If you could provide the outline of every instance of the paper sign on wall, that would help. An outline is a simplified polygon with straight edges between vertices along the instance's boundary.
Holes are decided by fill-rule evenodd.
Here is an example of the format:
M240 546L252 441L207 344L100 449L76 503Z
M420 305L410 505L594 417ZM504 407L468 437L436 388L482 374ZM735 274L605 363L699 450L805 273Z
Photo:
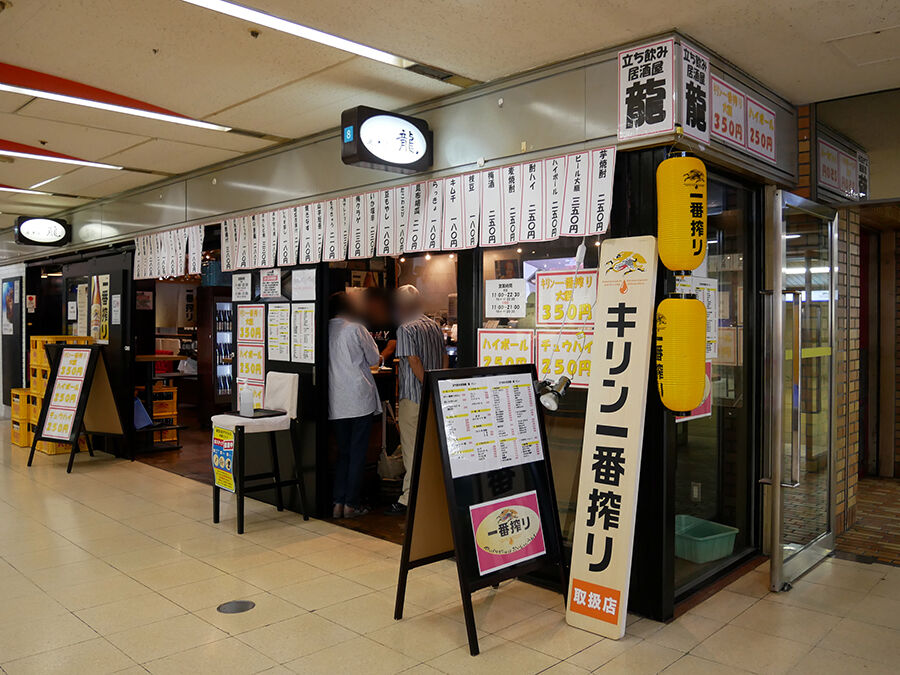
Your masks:
M292 271L291 282L291 301L297 301L316 300L316 289L315 285L316 279L316 272L315 268L300 268Z
M479 242L481 195L481 177L479 173L472 173L462 176L464 223L464 247L470 249L477 247Z
M681 74L682 78L681 105L683 119L682 124L684 134L704 143L709 143L709 60L708 56L682 41Z
M714 76L710 76L712 93L711 132L714 137L741 148L746 147L746 98L744 94Z
M639 269L627 270L615 265L600 281L594 325L594 339L575 516L570 581L566 619L570 625L614 639L622 638L625 631L641 458L642 440L651 355L657 268L657 246L654 236L604 240L601 247L601 265L621 259L623 252L639 255L645 262Z
M501 182L501 171L497 169L491 169L481 173L481 212L480 245L484 247L503 246L505 241L504 230L505 219L503 207L503 196Z
M440 250L442 241L443 212L444 206L443 179L427 181L427 201L425 215L425 234L424 251Z
M512 166L504 167L502 171L501 188L503 204L503 213L504 217L503 226L504 231L503 242L506 246L518 243L519 229L519 222L522 204L522 166L517 164Z
M444 179L442 235L442 250L458 250L464 248L466 243L464 232L463 205L463 200L461 184L462 176L454 176Z
M290 327L291 335L291 360L296 363L315 363L315 303L293 303L291 307Z
M598 275L596 269L577 273L566 271L539 271L536 276L536 322L538 326L573 326L584 325L588 326L593 324L593 308L596 299Z
M776 113L748 95L746 99L747 109L747 150L771 163L776 163Z
M533 342L534 332L530 330L478 329L478 366L487 366L524 364L533 362Z
M562 330L536 330L535 335L536 366L539 379L549 379L555 382L559 377L564 375L570 379L572 387L586 388L589 383L593 342L593 332L589 330L582 331Z
M260 298L276 298L281 297L281 272L279 268L273 268L260 271Z
M232 274L232 302L244 302L252 300L252 273L244 274Z
M512 318L524 317L526 313L526 304L527 288L525 279L490 279L485 281L485 316L489 318L505 317Z
M561 233L562 213L565 194L566 161L565 157L555 157L544 160L543 164L544 182L544 239L550 241L558 239Z
M587 232L587 209L590 175L590 156L588 152L571 154L566 157L565 194L563 208L561 236L585 236Z
M268 304L267 327L267 354L269 360L282 361L290 361L291 357L290 350L291 333L290 328L290 305L285 303Z
M673 79L674 39L670 39L618 52L619 77L618 136L620 140L672 132L674 128L674 90Z
M543 190L543 162L539 161L525 163L522 167L522 204L519 219L519 226L518 241L524 243L544 241L544 234L543 220L544 214L543 201L544 197Z
M711 360L716 358L718 354L719 314L718 280L713 278L697 277L692 277L693 292L706 308L706 359Z
M588 235L603 235L608 231L612 199L613 184L616 154L616 148L613 146L592 150L590 154L591 162L590 220L588 226Z

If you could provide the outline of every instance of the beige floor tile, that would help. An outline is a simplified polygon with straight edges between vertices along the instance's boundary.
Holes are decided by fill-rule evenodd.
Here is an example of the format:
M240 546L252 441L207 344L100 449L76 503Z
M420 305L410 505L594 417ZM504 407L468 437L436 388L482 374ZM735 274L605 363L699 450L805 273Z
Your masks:
M96 638L50 651L48 651L15 661L2 664L4 671L10 675L44 675L48 673L89 673L93 675L103 675L117 672L135 665L133 661L105 639Z
M885 578L884 573L872 566L855 565L851 566L826 560L818 565L802 577L802 581L862 592L868 592L880 581Z
M790 673L798 675L843 675L863 673L867 675L883 675L896 674L897 670L896 663L892 666L877 663L821 647L815 647L810 653L803 657Z
M225 638L226 634L195 616L186 614L106 636L110 641L136 662L140 664Z
M189 649L145 664L146 670L155 675L178 675L223 672L227 671L231 675L249 675L266 671L277 665L274 661L234 638L228 638Z
M233 575L265 590L270 590L322 577L328 574L326 571L295 559L288 558L259 566L234 572Z
M389 675L404 671L417 664L416 660L364 637L356 637L340 644L316 652L287 663L286 667L295 672L307 675L332 675L336 673L364 673L368 675Z
M67 542L65 544L48 549L38 550L31 550L14 554L4 555L5 559L17 569L35 571L89 559L94 556L75 544Z
M800 580L794 583L790 591L772 594L767 597L767 601L777 602L840 616L847 616L865 597L865 593L821 584L816 584Z
M243 599L251 595L259 594L261 589L233 576L223 574L214 578L161 590L161 594L173 602L189 611L195 611L209 607L214 607L226 601Z
M369 638L409 656L427 661L467 643L466 630L464 624L430 612L410 618L405 618L386 627L368 634Z
M338 572L369 563L385 560L383 556L354 546L337 542L341 547L339 556L335 556L329 549L296 555L297 559L330 572Z
M100 634L105 635L145 625L184 614L186 610L154 592L145 594L111 603L78 611L76 615Z
M178 550L165 544L157 544L152 547L105 556L104 561L119 570L127 574L189 558Z
M662 646L687 652L725 625L719 621L692 614L685 614L662 628L648 637L649 641Z
M541 675L587 675L590 671L581 668L567 661L563 661L541 672Z
M230 574L281 561L288 560L287 556L266 548L252 544L241 548L226 552L204 557L202 559L209 564L225 572Z
M158 545L158 541L144 534L132 530L128 534L85 541L80 543L81 547L96 556L101 558L112 555L136 551L153 547Z
M39 593L31 593L23 596L12 598L3 598L0 602L0 628L12 624L19 623L23 621L36 621L50 617L68 613L69 610L44 592Z
M306 612L297 606L269 593L262 593L257 595L248 596L242 599L254 602L256 606L249 611L236 614L225 614L218 612L216 606L198 610L195 614L209 623L231 635L235 635L276 623L299 615Z
M517 599L510 594L502 594L490 589L484 589L475 593L472 597L472 601L476 625L479 629L491 633L495 633L513 624L530 618L545 611L540 606ZM451 602L449 606L437 610L441 615L461 622L465 621L461 599Z
M194 521L151 529L146 531L147 535L163 543L171 545L181 544L196 539L210 536L217 533L211 526Z
M654 634L664 627L664 623L645 618L640 619L628 624L626 632L628 634L645 639Z
M310 613L241 634L238 639L277 662L282 664L312 653L347 641L357 637L355 633L314 614Z
M565 598L563 594L522 581L516 580L502 583L499 592L502 593L508 593L521 600L542 606L548 609L552 609L556 610L560 609L565 610Z
M321 616L362 635L390 625L394 623L394 597L391 593L371 592L368 594L357 597L317 610L317 615ZM409 618L422 614L425 610L407 602L404 611L404 617Z
M885 597L895 600L900 600L900 574L892 574L889 572L885 578L880 581L871 589L870 594Z
M98 581L81 584L70 587L66 586L52 589L49 594L62 604L71 610L75 611L137 596L147 592L147 588L130 578L116 572L114 576Z
M300 537L293 541L284 542L270 546L274 550L284 555L291 557L299 557L326 550L335 550L342 547L341 542L324 535L311 532L298 528L304 533Z
M236 535L225 533L220 533L213 531L213 533L193 539L171 544L174 548L187 555L198 558L202 558L243 548L247 546L247 541Z
M728 625L722 628L691 651L692 655L735 668L742 668L758 673L786 673L804 656L811 650L809 645L794 641L761 633L737 626Z
M397 585L399 576L399 563L395 560L381 560L368 563L339 572L339 575L358 583L377 590L385 589Z
M406 586L405 599L417 605L430 610L446 607L450 602L459 602L461 598L460 588L458 581L446 579L443 575L425 573L416 576L410 575Z
M29 595L40 595L45 593L45 591L32 582L26 577L20 573L16 572L15 574L11 574L0 580L0 597L5 599L22 597Z
M838 623L839 617L832 615L774 602L764 600L755 604L733 620L731 624L775 636L788 638L795 641L815 645Z
M821 646L846 654L885 665L896 667L900 662L900 632L886 627L861 622L845 618L823 639Z
M88 626L74 615L68 613L42 619L37 621L24 621L6 626L0 630L0 662L9 662L36 654L95 638L97 634Z
M696 657L690 654L686 654L666 668L663 672L667 675L728 675L736 673L746 673L750 671L728 666L704 659Z
M658 673L683 656L683 652L665 647L645 640L626 652L616 657L604 665L595 672L604 673L615 673L650 674Z
M726 589L733 592L757 598L762 598L769 594L769 574L754 570L744 575L727 586Z
M173 511L163 511L158 513L121 519L122 523L137 530L142 532L169 527L188 524L194 522L190 519L180 514Z
M566 660L571 663L582 668L593 671L641 643L642 639L627 635L620 640L602 639L590 647L575 654Z
M164 589L213 578L222 575L221 571L210 565L189 557L184 557L183 559L133 572L129 575L152 590L160 590Z
M551 610L545 610L537 615L511 625L498 632L498 637L521 644L561 660L569 657L591 646L600 640L600 636L569 626L566 622L564 616Z
M734 592L723 590L703 602L688 612L690 613L723 622L729 622L756 602L756 598Z
M870 594L854 607L849 614L849 618L890 628L900 631L900 601Z
M406 670L402 671L403 675L440 675L441 671L426 664L422 663Z
M520 644L507 641L493 635L479 639L479 654L475 659L471 656L468 643L428 661L428 665L447 673L467 673L493 675L538 673L554 665L558 662L555 658L528 648Z
M279 588L273 590L274 594L307 610L317 610L353 598L372 593L372 589L335 575L329 575Z
M49 590L63 585L69 586L122 576L120 572L96 557L55 567L49 568L25 574L36 584L45 590Z

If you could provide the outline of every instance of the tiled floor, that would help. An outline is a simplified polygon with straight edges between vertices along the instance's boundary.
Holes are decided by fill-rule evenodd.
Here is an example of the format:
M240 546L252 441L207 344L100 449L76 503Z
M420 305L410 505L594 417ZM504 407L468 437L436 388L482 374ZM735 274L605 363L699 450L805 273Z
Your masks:
M247 534L236 537L230 503L220 526L210 524L210 487L138 462L78 456L74 473L66 476L62 459L39 455L32 470L25 467L26 451L8 445L8 422L0 428L0 670L8 674L33 673L297 673L549 673L563 675L592 671L646 673L798 672L802 673L895 672L900 661L900 568L834 560L821 565L786 594L768 595L764 570L754 571L668 625L633 618L624 640L612 641L566 626L560 596L516 581L475 596L482 655L469 657L453 566L446 562L412 572L404 621L393 621L392 612L399 546L361 534L250 502ZM257 607L242 615L220 615L215 606L232 599L252 599Z
M857 520L854 526L838 537L837 543L838 550L900 566L900 479L866 478L859 481L857 489Z

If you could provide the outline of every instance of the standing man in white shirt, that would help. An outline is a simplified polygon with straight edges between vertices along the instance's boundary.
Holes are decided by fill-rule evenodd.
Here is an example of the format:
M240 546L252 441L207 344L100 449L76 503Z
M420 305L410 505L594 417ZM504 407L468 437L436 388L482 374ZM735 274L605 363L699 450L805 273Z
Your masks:
M365 462L374 415L382 411L375 382L370 367L380 364L380 355L375 342L365 326L358 322L347 294L341 291L330 297L329 343L329 417L337 440L338 454L333 491L333 518L354 517L366 514L369 510L361 505L360 496Z
M399 358L399 423L402 453L405 471L402 494L397 503L391 505L385 512L390 515L401 515L406 513L408 501L420 403L425 371L447 368L449 361L445 346L443 333L437 324L423 314L420 293L413 285L405 285L397 290L395 303L398 319L401 324L397 331L397 347L396 354Z

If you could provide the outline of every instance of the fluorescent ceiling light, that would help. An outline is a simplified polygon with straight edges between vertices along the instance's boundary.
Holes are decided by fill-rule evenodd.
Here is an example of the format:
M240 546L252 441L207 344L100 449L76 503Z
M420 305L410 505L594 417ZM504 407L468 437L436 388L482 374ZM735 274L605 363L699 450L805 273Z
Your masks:
M783 238L787 240L794 239L801 237L801 234L785 234Z
M256 24L312 41L374 60L402 68L405 68L415 63L394 55L321 31L273 16L273 15L224 0L182 0L185 2Z
M58 175L51 178L38 182L33 185L29 186L29 189L35 189L39 187L43 186L61 177L61 175Z
M120 170L124 167L113 165L70 158L39 154L0 149L0 156L6 156L67 164L96 168Z
M129 107L40 90L0 83L0 91L12 93L64 103L136 116L161 121L168 122L210 130L229 132L232 128L188 118Z
M26 194L35 195L49 195L50 193L28 189L24 189L11 187L7 186L0 186L0 192L6 192Z

